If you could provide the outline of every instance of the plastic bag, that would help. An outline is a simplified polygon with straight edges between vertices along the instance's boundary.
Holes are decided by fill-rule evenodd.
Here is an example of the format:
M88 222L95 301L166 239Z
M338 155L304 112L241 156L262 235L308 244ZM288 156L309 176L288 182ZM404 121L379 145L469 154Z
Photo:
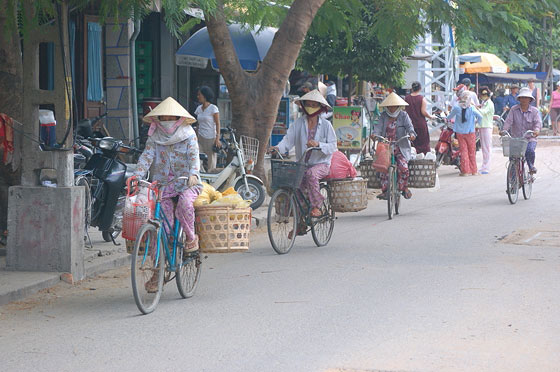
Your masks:
M336 151L333 155L331 160L330 171L328 178L334 179L347 178L352 178L356 177L357 173L356 169L354 168L352 164L345 155L345 154L340 151Z
M222 198L222 194L218 191L212 186L207 183L203 182L203 189L193 204L195 208L198 207L210 204L216 200Z
M212 206L225 206L233 208L246 208L250 206L251 202L250 200L244 200L241 196L236 193L237 194L233 194L225 196L211 203Z
M377 143L376 154L376 159L372 165L375 170L379 172L386 173L388 172L388 168L390 164L390 145L385 143Z
M434 187L427 190L430 192L435 192L439 190L440 189L440 185L439 176L440 175L436 174L436 178Z

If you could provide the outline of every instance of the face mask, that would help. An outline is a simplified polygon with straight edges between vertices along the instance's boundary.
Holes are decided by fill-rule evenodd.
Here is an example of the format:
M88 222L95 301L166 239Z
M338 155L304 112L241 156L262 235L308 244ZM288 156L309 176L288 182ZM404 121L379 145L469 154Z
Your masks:
M305 110L307 114L311 116L321 109L321 107L315 107L305 106Z
M386 113L390 116L388 117L395 118L398 116L402 109L402 107L398 107L392 114L387 108Z

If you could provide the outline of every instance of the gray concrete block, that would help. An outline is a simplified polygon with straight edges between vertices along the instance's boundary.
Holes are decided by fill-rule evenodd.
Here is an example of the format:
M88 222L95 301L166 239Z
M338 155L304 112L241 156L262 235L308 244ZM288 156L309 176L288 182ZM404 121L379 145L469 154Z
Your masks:
M84 191L82 187L60 187L56 188L15 186L10 188L9 193L7 261L6 266L7 270L55 272L70 272L77 281L84 278L83 240L84 232L83 218L84 214Z

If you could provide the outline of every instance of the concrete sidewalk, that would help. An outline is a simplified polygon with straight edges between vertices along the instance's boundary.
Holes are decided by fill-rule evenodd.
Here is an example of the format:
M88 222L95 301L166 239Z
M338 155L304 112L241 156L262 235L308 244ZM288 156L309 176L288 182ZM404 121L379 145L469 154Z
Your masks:
M0 305L19 300L39 291L53 286L62 280L63 273L53 272L36 272L14 271L6 270L6 256L0 256ZM86 277L91 278L111 269L130 264L130 256L126 251L125 243L123 238L119 237L116 242L121 244L116 247L112 242L108 243L104 241L99 231L90 231L90 236L93 247L86 246L84 255L85 263ZM262 206L252 213L252 230L256 231L266 227L266 217L269 199L268 194Z

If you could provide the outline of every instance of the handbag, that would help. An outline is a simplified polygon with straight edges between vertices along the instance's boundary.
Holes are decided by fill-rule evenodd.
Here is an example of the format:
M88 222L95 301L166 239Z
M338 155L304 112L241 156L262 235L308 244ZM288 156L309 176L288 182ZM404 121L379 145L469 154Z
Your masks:
M376 149L376 158L372 165L375 170L382 173L388 173L388 168L390 164L390 145L386 143L378 143Z

